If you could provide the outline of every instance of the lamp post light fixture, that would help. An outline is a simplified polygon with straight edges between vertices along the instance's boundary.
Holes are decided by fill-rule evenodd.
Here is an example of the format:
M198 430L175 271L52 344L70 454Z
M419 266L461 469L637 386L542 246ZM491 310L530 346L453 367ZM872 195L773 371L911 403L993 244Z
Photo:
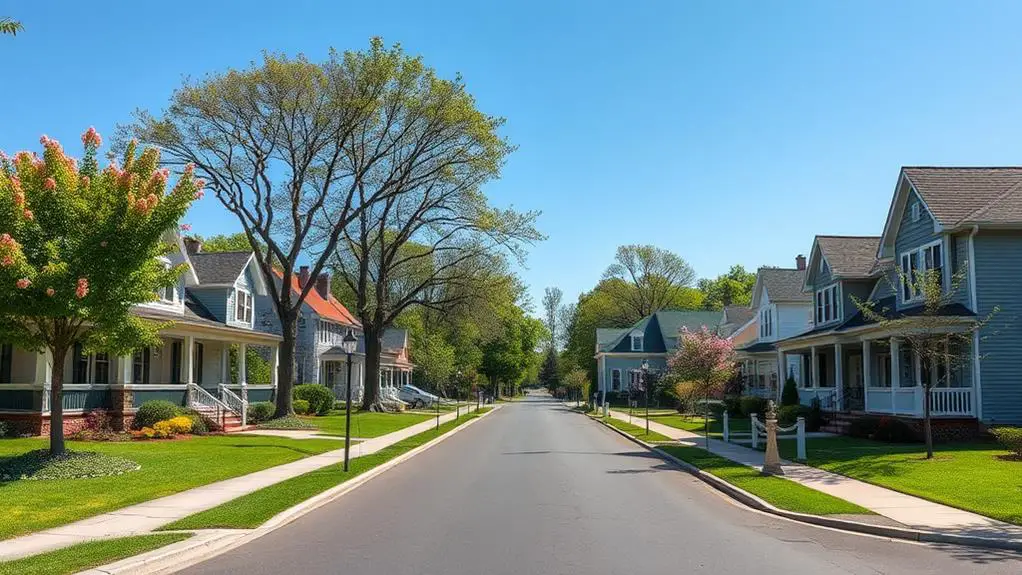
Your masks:
M346 355L347 370L346 387L346 404L344 463L343 468L344 472L348 472L349 468L350 442L351 437L350 430L351 425L352 383L352 356L356 349L358 340L351 329L349 328L341 343L341 347Z
M650 389L649 380L649 365L648 360L643 359L641 366L643 387L645 392L645 409L646 431L647 439L649 435L649 406L650 396L649 387Z

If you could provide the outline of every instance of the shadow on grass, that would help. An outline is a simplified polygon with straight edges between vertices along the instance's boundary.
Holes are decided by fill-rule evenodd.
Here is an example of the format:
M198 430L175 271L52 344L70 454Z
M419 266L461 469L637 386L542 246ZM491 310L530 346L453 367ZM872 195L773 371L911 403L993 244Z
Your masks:
M326 453L326 451L303 449L296 446L292 446L273 444L229 444L225 446L227 447L244 449L249 448L260 448L264 449L268 448L291 451L305 455L316 455Z

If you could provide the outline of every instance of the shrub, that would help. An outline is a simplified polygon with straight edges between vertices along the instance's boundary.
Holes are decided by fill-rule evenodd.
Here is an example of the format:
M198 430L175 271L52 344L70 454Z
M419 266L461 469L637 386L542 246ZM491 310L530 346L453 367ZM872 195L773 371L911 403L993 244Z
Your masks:
M8 436L11 432L11 429L5 421L0 421L0 438Z
M106 410L102 409L96 409L86 413L84 417L85 427L86 430L96 432L106 432L112 430L111 419Z
M781 406L791 406L798 405L800 401L797 385L793 377L788 377L785 381L782 392L781 401Z
M332 392L325 386L313 383L296 386L293 391L293 399L298 400L304 400L309 402L308 413L318 415L324 415L328 414L334 402L334 397Z
M301 415L307 414L310 409L310 405L309 401L302 399L295 399L293 402L293 408L296 414Z
M168 420L167 421L173 433L184 434L192 433L192 422L191 418L185 415L181 415Z
M182 416L188 418L191 423L191 433L195 435L203 435L209 433L210 427L204 417L199 413L193 410L189 410Z
M257 402L248 405L247 418L249 422L257 424L269 420L273 415L275 411L275 405L271 402Z
M777 414L778 424L784 426L789 426L795 423L798 417L804 417L807 421L807 427L808 429L808 424L810 408L802 405L783 405L777 409Z
M752 413L763 414L766 412L768 400L764 398L753 396L743 396L739 399L741 414L744 417L749 417Z
M176 404L163 400L153 400L145 402L141 405L135 415L133 426L136 430L148 427L153 427L157 422L169 420L180 414L181 410Z
M723 402L726 410L731 417L738 417L742 416L740 400L740 396L736 395L725 396Z
M1016 457L1022 458L1022 428L1018 427L998 427L990 429L990 433L1007 449L1013 452Z
M169 419L164 421L160 421L153 425L152 429L156 438L170 438L175 436L177 434Z

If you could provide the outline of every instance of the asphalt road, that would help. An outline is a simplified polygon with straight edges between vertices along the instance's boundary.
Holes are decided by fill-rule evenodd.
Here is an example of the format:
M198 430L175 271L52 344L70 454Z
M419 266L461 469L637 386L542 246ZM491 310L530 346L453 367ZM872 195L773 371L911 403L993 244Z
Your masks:
M506 406L462 432L376 478L333 503L251 543L184 571L190 574L302 574L341 573L346 575L467 574L638 574L711 573L718 575L877 573L1022 574L1022 555L992 550L907 543L822 529L753 512L731 502L693 477L674 468L603 427L548 400L532 399Z

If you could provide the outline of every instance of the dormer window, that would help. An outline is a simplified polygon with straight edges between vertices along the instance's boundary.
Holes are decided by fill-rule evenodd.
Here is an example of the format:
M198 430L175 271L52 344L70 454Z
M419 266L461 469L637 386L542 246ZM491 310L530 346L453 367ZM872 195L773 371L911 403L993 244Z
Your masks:
M837 284L835 284L815 292L815 317L817 325L824 324L838 319L838 303Z
M249 324L252 322L253 310L253 297L249 292L238 289L236 292L236 321L243 323Z
M631 351L643 351L643 344L644 336L641 334L632 334L631 337Z
M919 202L913 202L910 207L910 216L912 222L919 222L921 215L920 210L920 206Z
M773 326L774 328L772 308L765 308L760 313L760 337L765 338L773 336Z
M168 304L174 304L177 300L177 281L176 283L165 286L159 287L156 291L157 300L161 303ZM165 257L160 257L158 261L163 265L165 270L169 270L171 266L170 260Z
M827 265L825 260L821 256L819 268L819 273L824 275L827 271Z

